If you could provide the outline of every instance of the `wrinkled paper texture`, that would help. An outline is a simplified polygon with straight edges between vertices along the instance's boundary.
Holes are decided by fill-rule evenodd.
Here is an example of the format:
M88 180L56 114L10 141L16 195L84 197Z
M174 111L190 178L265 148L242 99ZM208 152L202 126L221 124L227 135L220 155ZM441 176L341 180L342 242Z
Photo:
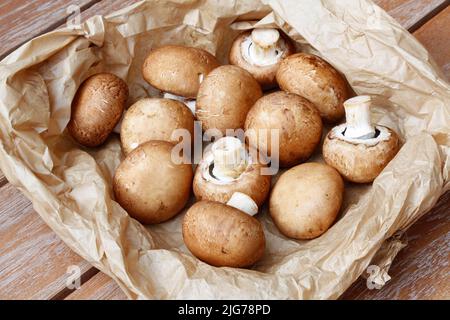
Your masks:
M225 299L337 299L366 269L372 261L380 263L379 283L390 279L386 272L402 244L385 241L399 231L405 230L435 204L442 193L449 189L450 157L450 89L427 52L418 41L382 10L368 0L318 1L279 0L251 1L165 1L152 0L134 5L105 17L96 16L77 27L57 30L34 39L11 54L0 65L0 166L6 177L32 201L35 209L49 226L76 252L95 266L115 279L130 298L171 299ZM297 42L298 49L319 54L343 73L357 94L370 94L380 98L374 112L377 122L395 129L402 136L403 148L372 185L347 184L344 207L340 219L322 236L312 241L295 241L282 236L275 227L264 207L258 218L264 225L267 243L266 257L250 270L213 267L199 261L189 253L182 240L181 225L183 213L166 223L146 228L132 218L112 199L111 178L122 157L118 135L113 135L103 147L96 149L83 148L74 143L65 131L70 115L71 102L79 85L90 75L103 71L111 72L126 80L130 89L129 105L142 97L159 95L143 79L140 71L144 58L152 48L168 44L195 46L208 50L225 63L232 40L242 30L254 26L277 26ZM321 161L320 149L311 161Z

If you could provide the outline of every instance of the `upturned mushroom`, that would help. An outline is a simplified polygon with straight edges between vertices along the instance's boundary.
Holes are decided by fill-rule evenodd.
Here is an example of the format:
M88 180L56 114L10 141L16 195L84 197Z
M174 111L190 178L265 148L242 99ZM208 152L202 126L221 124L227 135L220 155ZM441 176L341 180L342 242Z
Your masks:
M141 145L130 153L127 156L117 169L113 181L113 188L116 200L131 216L144 224L154 224L163 222L173 217L183 209L189 199L193 174L191 164L174 164L171 158L171 153L174 146L172 143L164 141L150 141Z
M318 237L328 230L335 220L340 210L343 201L344 185L343 179L335 169L328 165L317 163L305 163L292 168L282 174L276 183L271 193L269 206L270 214L275 224L284 236L296 239L312 239Z
M178 129L183 129L188 131L192 140L194 136L194 117L188 107L181 102L169 99L159 98L146 98L140 100L130 107L125 113L122 123L120 136L124 153L127 154L143 143L152 140L161 140L171 142L175 144L179 142L173 134Z
M250 72L256 80L260 83L263 88L268 88L273 87L276 83L275 75L282 60L295 52L295 48L291 40L276 29L270 28L261 28L255 29L241 33L234 41L229 54L229 60L231 64L236 65Z
M221 131L225 136L227 129L233 130L243 128L247 114L250 109L253 105L262 95L262 91L260 85L249 72L239 67L231 65L226 65L217 68L207 75L203 82L201 83L197 98L196 113L197 119L202 122L203 130L215 129Z
M197 167L193 183L193 190L197 200L208 200L220 202L235 207L252 215L256 214L259 208L264 202L268 195L270 189L271 175L263 175L261 170L264 166L255 159L253 159L252 154L245 149L245 145L238 139L233 137L224 137L215 142L209 152L206 152L204 157Z
M182 227L183 239L187 247L194 256L207 263L219 267L231 267L240 268L249 267L262 258L265 250L265 238L263 229L261 223L256 219L237 209L219 202L207 201L201 201L194 204L187 212L183 219Z
M298 53L290 56L282 61L277 72L276 78L281 89L285 91L297 94L311 101L318 109L325 122L330 123L337 123L344 115L343 103L349 96L347 83L344 77L328 63L322 59L314 55L303 53Z
M262 151L270 157L275 157L278 151L279 163L281 167L289 167L307 160L312 154L320 142L322 133L322 121L318 112L314 105L307 100L295 94L279 91L265 96L258 100L248 113L245 125L246 134L248 139L249 145ZM273 146L272 138L271 134L272 130L278 130L279 144Z
M400 145L398 136L394 131L386 127L379 125L373 125L371 119L370 109L372 101L370 96L358 96L348 100L344 103L347 122L333 128L326 137L323 147L323 153L324 159L327 163L335 168L348 180L357 183L368 183L373 181L393 158L397 154Z
M213 69L217 68L220 64L214 56L208 52L198 48L171 45L161 47L151 51L144 62L142 71L144 79L154 87L163 92L164 98L178 100L184 103L191 109L192 113L195 113L195 101L200 85L203 80Z

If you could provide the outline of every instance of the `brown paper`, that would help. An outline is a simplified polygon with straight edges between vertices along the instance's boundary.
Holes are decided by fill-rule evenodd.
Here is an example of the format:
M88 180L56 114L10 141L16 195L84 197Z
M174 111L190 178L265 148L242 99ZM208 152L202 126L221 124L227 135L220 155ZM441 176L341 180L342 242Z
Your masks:
M10 182L19 188L33 203L34 207L48 225L76 252L102 271L113 277L130 298L180 299L219 298L317 299L336 298L373 263L379 264L378 282L383 283L389 279L386 273L392 260L404 244L397 239L384 242L397 232L404 230L433 206L444 191L449 189L450 159L450 86L443 79L426 50L388 15L368 0L318 1L277 0L255 1L203 1L155 1L140 3L105 17L97 16L77 27L58 30L36 38L9 55L0 65L0 167ZM81 82L89 76L100 71L112 72L126 80L131 92L128 104L148 95L153 96L159 93L143 81L140 71L144 58L151 48L167 44L179 44L203 48L215 54L224 64L232 40L240 31L256 25L278 26L296 41L299 49L319 54L345 74L356 94L370 94L380 97L375 112L377 122L391 127L399 133L404 144L398 154L372 185L347 185L343 212L338 222L320 238L310 241L293 241L279 234L265 208L258 218L264 225L267 243L265 258L250 270L213 267L201 262L191 255L183 244L180 227L183 214L166 223L145 228L132 218L112 199L111 178L122 157L118 136L114 136L100 149L84 149L73 143L64 130L69 120L71 101ZM321 161L319 152L312 161Z

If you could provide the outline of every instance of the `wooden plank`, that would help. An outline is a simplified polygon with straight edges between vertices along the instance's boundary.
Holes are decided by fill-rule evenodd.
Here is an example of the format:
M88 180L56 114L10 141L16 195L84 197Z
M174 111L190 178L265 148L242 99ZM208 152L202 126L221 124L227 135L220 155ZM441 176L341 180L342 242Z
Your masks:
M450 7L448 7L441 12L415 32L414 34L421 43L425 46L437 63L442 69L448 81L450 81L450 11Z
M0 170L0 187L1 187L8 183L7 179L6 178L2 172Z
M375 0L373 1L385 10L405 28L413 32L422 24L444 8L448 4L448 0Z
M342 297L342 299L443 299L450 299L450 284L449 280L450 274L450 192L447 192L439 201L432 211L417 222L407 232L408 244L398 255L394 261L389 273L392 278L381 290L369 290L366 286L366 280L362 278L353 284Z
M68 300L123 300L127 299L127 297L120 288L110 277L103 273L99 272L97 274L84 284L82 285L80 289L74 291L74 292L65 298Z
M47 226L33 209L31 202L27 199L12 185L8 184L0 189L0 232L1 236L0 247L0 300L5 299L50 299L66 288L67 274L67 267L74 265L80 268L82 274L91 269L91 265L77 255L63 243L51 229Z
M52 30L65 23L69 15L66 11L70 5L78 5L81 9L85 9L99 0L39 0L35 1L19 0L4 0L0 2L0 43L3 43L0 47L0 60L22 44L31 39L39 35Z
M106 15L118 10L122 9L126 7L135 3L139 2L141 0L130 0L114 1L104 0L95 4L82 12L82 17L83 21L95 15Z

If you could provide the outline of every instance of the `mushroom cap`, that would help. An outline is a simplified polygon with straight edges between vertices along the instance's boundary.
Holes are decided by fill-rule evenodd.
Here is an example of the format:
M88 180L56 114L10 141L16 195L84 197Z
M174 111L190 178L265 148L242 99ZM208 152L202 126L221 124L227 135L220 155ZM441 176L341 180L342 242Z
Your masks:
M132 217L145 224L153 224L162 222L171 218L181 211L189 199L193 174L192 167L190 164L176 164L171 161L171 154L174 144L164 141L150 141L141 145L130 153L120 165L115 174L113 181L113 186L115 197L118 202Z
M245 70L236 66L230 65L226 65L217 68L210 73L204 80L200 86L197 98L196 111L196 116L198 120L202 122L203 130L214 129L219 129L224 135L227 129L236 129L243 128L247 114L250 109L253 105L262 95L262 91L260 86L256 80Z
M281 89L290 92L297 94L311 101L318 109L323 119L329 123L334 123L340 120L345 114L343 103L349 96L346 79L335 69L328 63L322 59L314 55L303 53L298 53L288 57L282 61L277 72L276 78Z
M393 158L397 153L400 147L398 135L392 130L388 128L380 126L375 126L379 131L384 129L388 133L385 139L380 139L377 143L370 145L365 144L363 139L361 144L356 141L350 141L343 139L337 132L345 130L345 124L335 128L329 132L325 139L323 147L323 156L326 163L338 170L346 180L357 183L368 183L373 181Z
M226 204L235 192L240 192L245 194L251 198L256 203L258 207L261 207L269 193L271 184L271 175L261 175L261 170L265 165L252 160L248 165L244 172L235 180L230 182L222 182L211 177L211 179L206 179L203 174L205 170L209 172L210 166L213 162L213 158L206 156L200 161L194 176L193 187L194 194L197 200L207 200L220 202Z
M141 144L151 140L157 140L168 141L176 144L179 142L178 138L172 138L172 133L177 129L186 129L190 134L191 139L193 139L194 133L194 116L188 107L183 103L175 100L159 98L145 98L132 105L126 112L122 122L121 131L121 140L124 153L127 154Z
M187 212L183 219L182 228L184 242L192 254L201 260L218 267L247 267L252 265L264 255L265 247L265 238L263 229L261 224L258 220L235 208L218 202L206 201L201 201L194 204Z
M294 94L280 91L265 96L258 100L248 113L245 125L246 134L250 146L265 152L268 156L272 156L270 132L266 130L279 129L279 162L281 167L288 167L307 160L312 154L321 140L322 130L322 121L318 112L314 105L304 98ZM258 141L266 141L267 138L267 146L258 144Z
M67 128L72 137L80 144L89 147L95 147L103 144L119 121L125 108L129 93L127 84L121 78L109 73L100 73L92 76L85 80L79 88L72 103L71 118Z
M178 46L171 45L158 48L151 51L144 62L142 71L144 79L150 84L159 90L188 98L196 98L200 83L205 76L220 65L216 58L208 52L202 49L190 47Z
M270 197L270 214L274 222L280 231L287 237L298 239L310 239L318 237L326 231L332 224L335 220L340 210L343 201L344 185L343 179L335 169L325 164L313 163L306 163L297 166L283 173L275 184Z
M276 85L276 74L281 62L281 60L295 53L295 48L291 40L283 34L281 34L280 40L284 42L285 51L281 56L279 62L275 64L267 66L258 66L251 63L246 60L242 54L242 43L249 37L251 37L252 32L251 30L242 33L235 39L232 45L229 55L229 60L231 64L238 66L248 71L260 84L264 88L270 88Z

